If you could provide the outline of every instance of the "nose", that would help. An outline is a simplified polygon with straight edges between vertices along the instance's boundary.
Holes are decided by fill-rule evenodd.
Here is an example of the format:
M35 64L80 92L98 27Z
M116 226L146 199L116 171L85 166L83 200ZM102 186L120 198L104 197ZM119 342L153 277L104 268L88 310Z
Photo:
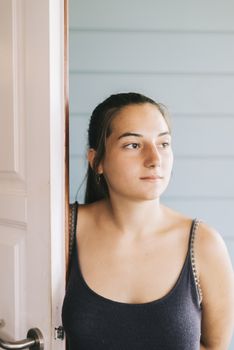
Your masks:
M156 145L151 145L153 146L149 146L145 152L145 156L144 163L145 167L150 168L160 167L161 165L161 156L158 149Z

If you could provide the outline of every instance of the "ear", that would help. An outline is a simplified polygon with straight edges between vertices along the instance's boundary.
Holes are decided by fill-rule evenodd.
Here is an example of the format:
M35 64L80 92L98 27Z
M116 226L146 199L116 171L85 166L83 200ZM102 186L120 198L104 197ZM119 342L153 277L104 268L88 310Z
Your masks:
M87 159L89 163L89 164L93 170L93 164L96 154L96 150L92 148L91 147L88 151L87 155ZM102 163L100 163L98 167L98 174L102 174L103 172Z
M90 148L87 153L87 159L89 163L89 164L93 170L93 165L94 159L96 155L96 151L92 148Z

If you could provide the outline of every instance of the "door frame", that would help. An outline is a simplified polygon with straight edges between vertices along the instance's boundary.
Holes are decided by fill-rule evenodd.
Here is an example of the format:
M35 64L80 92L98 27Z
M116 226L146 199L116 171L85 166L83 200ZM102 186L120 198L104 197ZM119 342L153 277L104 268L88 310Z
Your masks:
M68 0L50 0L50 65L51 119L50 123L51 133L51 200L51 279L52 335L52 350L61 350L65 349L65 341L56 338L55 328L58 328L61 324L61 314L65 288L68 251L68 234L69 200L69 118L68 95L69 91L68 70Z

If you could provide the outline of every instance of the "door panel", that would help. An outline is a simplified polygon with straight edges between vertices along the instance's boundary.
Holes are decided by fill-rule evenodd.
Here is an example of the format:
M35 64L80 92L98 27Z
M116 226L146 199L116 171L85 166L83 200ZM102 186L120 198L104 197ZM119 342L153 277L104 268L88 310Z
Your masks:
M4 320L0 325L0 337L9 340L17 340L25 338L29 328L37 327L42 331L45 341L45 349L63 350L65 341L54 339L54 328L61 324L60 315L65 283L64 214L65 210L64 169L64 133L65 123L64 119L63 54L63 21L63 1L49 0L0 0L0 165L0 279L1 283L0 302L0 320Z
M20 24L21 19L18 11L19 9L14 1L1 0L0 7L0 43L1 47L0 82L0 138L1 142L0 161L0 265L1 287L1 299L0 318L4 319L5 327L1 330L11 338L16 338L20 337L25 327L25 318L20 318L25 309L26 300L26 295L22 292L25 288L25 273L23 266L25 267L25 248L27 233L27 200L25 170L25 140L22 136L22 132L25 127L25 122L21 107L23 102L21 98L22 79L20 79L22 59L18 46L20 41L19 36L22 35Z

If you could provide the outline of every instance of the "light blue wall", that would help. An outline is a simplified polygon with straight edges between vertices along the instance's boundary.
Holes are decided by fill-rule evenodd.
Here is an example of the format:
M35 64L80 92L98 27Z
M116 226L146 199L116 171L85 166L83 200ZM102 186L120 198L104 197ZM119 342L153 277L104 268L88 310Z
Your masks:
M234 2L226 0L183 0L175 1L163 0L159 1L151 0L118 1L108 0L93 1L87 0L70 0L70 201L74 201L77 189L84 178L86 163L85 157L87 129L89 116L96 105L112 93L123 91L139 91L167 105L172 115L175 161L172 181L162 200L166 204L193 217L198 217L219 230L224 238L234 263L234 233L233 228L234 206L234 24ZM83 187L77 199L82 203Z

